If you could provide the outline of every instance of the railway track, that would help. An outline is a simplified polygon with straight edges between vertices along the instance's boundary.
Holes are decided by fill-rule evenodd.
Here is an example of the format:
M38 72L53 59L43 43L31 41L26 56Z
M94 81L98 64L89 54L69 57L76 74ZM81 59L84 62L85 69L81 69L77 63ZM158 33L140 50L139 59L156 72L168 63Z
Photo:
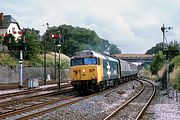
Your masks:
M63 89L65 90L55 92L47 93L48 94L34 96L20 100L6 102L6 103L0 105L0 119L4 119L5 118L10 117L21 114L23 113L32 111L49 105L54 104L60 101L71 99L76 96L68 95L70 97L65 97L64 94L69 93L74 91L74 89Z
M0 104L0 108L6 107L9 106L16 104L18 104L24 102L29 102L29 101L38 99L48 97L54 95L56 95L64 93L65 90L65 92L67 91L71 91L75 90L71 87L67 88L65 88L60 91L52 91L43 93L43 92L33 94L25 95L21 97L22 96L16 96L16 98L1 100Z
M52 87L41 88L31 89L25 89L21 91L17 92L8 93L4 94L0 94L0 100L9 98L22 95L26 95L30 94L44 91L57 90L59 86L54 86ZM69 84L62 84L64 85L60 85L61 90L62 88L71 87L71 85Z
M119 107L115 110L110 113L112 114L110 114L102 120L107 120L112 119L110 120L121 119L128 119L139 120L142 116L146 109L150 103L154 96L156 91L155 87L151 82L143 80L144 79L137 79L142 82L143 86L141 90L134 96L131 98L121 106Z
M112 88L110 88L101 92L91 95L83 97L78 97L74 95L66 97L58 96L57 98L57 94L51 95L44 97L41 98L40 96L36 97L33 101L28 101L27 99L27 102L22 101L22 103L17 103L22 107L16 106L12 106L13 102L7 108L9 107L10 108L14 107L14 109L9 109L12 111L7 111L3 113L0 113L0 119L13 119L22 120L36 118L36 117L44 115L46 113L50 113L48 112L53 111L59 108L61 108L69 105L74 104L81 101L97 95L102 94L108 92L109 95L116 87ZM0 106L0 110L1 112L1 108ZM17 104L16 102L15 104Z
M108 91L110 91L114 89L115 88L110 88L101 92L96 93L91 95L82 97L83 96L79 97L73 97L70 99L66 99L66 102L64 103L56 103L56 105L51 106L45 109L42 109L35 112L30 113L26 115L22 116L18 118L15 119L20 120L25 120L34 118L42 115L46 113L50 113L48 112L53 111L59 108L60 108L74 104L87 99L94 96L104 93Z
M0 83L0 90L4 90L17 89L19 88L19 83L7 83L9 84L5 83ZM57 81L47 81L47 85L56 84L57 84ZM39 82L39 86L45 85L44 84L44 82ZM62 80L64 81L61 81L61 83L65 83L69 81L66 80ZM24 87L26 90L27 87L28 86Z

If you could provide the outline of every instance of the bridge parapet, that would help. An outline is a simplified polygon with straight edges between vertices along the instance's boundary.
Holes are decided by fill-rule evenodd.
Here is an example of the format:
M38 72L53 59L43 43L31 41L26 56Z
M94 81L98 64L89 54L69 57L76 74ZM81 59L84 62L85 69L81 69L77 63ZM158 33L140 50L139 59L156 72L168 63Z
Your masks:
M113 57L124 60L131 62L152 62L152 61L154 57L154 55L148 54L114 54Z

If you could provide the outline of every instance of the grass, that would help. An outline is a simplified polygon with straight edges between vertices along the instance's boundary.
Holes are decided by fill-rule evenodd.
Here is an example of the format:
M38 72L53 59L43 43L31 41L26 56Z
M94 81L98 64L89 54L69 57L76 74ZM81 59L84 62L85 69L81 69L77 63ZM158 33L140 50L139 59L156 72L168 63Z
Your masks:
M48 54L47 52L46 59L47 66L54 66L55 62L54 63L55 57L55 53L53 52L49 52ZM63 54L60 55L61 64L61 68L69 68L69 66L70 58L67 56ZM59 55L60 54L56 53L56 64L58 64L58 61ZM40 55L40 59L43 61L44 59L44 55Z
M173 67L173 71L172 69L171 76L173 76L169 79L171 79L171 83L173 87L179 90L180 90L180 55L179 55L175 57L174 57L171 62L170 65L174 66Z
M0 65L13 66L19 65L19 63L17 59L8 53L0 53ZM23 64L26 66L43 66L44 59L44 55L42 54L43 55L39 55L35 58L30 61L26 60L24 60ZM46 66L50 67L54 66L54 53L52 52L50 52L46 54ZM69 68L69 66L70 58L67 56L63 54L61 54L61 68ZM57 52L56 56L57 54L56 58L56 62L58 65L58 59L59 55Z
M179 55L175 57L170 61L169 65L170 79L170 80L172 87L176 89L180 90L180 55ZM161 69L160 71L159 69L157 76L152 76L154 75L148 76L152 79L155 79L153 78L157 79L160 78L158 79L166 80L166 68L165 64L164 64Z
M178 67L174 69L172 73L173 77L172 76L171 82L172 86L177 89L180 90L180 66L178 66Z
M18 60L14 57L12 56L8 53L0 53L0 65L5 65L12 66L16 66L18 64Z

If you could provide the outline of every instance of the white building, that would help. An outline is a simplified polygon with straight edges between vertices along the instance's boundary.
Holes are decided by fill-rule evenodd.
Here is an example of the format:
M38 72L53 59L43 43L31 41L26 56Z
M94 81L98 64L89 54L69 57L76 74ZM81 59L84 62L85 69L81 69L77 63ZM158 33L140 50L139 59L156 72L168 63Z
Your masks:
M1 12L0 15L0 35L7 34L13 34L15 37L16 40L20 35L21 37L21 33L22 33L19 25L17 21L10 15L3 15L5 14Z

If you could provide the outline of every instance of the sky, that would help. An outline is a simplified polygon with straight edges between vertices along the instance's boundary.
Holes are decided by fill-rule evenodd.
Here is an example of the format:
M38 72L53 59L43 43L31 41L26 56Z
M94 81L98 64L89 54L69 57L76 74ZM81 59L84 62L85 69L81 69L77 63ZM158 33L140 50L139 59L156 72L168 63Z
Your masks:
M99 37L108 40L111 44L115 44L123 53L134 54L143 54L149 49L156 45L156 43L162 42L162 35L161 28L163 24L167 27L173 27L173 29L167 32L166 31L166 35L168 42L173 40L180 41L180 0L0 0L0 12L2 12L6 15L12 15L13 18L17 20L21 28L34 28L41 31L39 33L43 34L48 26L42 26L47 23L48 23L50 27L65 24L87 28L95 31Z

